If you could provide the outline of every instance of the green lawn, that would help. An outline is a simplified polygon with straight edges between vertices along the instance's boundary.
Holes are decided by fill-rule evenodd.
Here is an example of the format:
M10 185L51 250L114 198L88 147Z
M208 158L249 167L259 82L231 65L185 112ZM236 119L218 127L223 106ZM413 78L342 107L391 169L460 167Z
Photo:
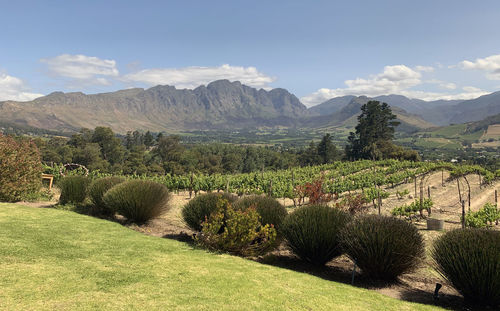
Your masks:
M51 209L39 209L0 203L0 309L7 310L253 310L437 310L435 307L408 303L392 299L375 292L325 280L309 275L265 265L233 256L209 253L177 241L146 236L114 223L66 211Z

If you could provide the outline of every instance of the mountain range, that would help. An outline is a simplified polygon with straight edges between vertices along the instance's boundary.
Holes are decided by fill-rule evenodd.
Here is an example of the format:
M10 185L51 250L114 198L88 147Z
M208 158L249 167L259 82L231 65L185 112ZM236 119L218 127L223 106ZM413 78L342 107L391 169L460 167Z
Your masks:
M120 134L130 130L172 131L277 127L325 128L334 127L351 127L356 124L356 118L362 105L372 98L362 96L346 96L333 98L309 109L294 95L282 88L269 90L257 89L235 82L219 80L191 90L159 85L148 89L136 88L107 93L87 95L80 92L67 93L55 92L28 102L5 101L0 103L0 122L65 132L71 132L84 127L108 126ZM500 113L500 91L471 100L461 101L425 101L397 95L378 96L373 99L388 103L401 122L399 130L410 131L453 123L461 123L481 120L489 116Z

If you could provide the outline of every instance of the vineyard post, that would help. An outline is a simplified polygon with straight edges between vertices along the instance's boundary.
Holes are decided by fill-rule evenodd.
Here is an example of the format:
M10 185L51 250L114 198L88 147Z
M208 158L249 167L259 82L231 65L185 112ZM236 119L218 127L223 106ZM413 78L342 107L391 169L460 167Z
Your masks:
M190 200L192 198L193 184L193 172L191 172L190 179L189 195Z
M498 200L497 191L495 188L495 194L494 192L495 200L495 209L498 210ZM498 225L498 218L496 221L496 225Z
M416 199L417 195L417 182L416 180L417 178L415 174L414 179L414 196Z
M462 209L462 221L461 219L462 225L462 229L465 229L465 201L463 200L461 201Z
M423 184L424 180L424 176L423 175L420 183L420 210L424 209L423 208L423 203L424 191Z
M269 191L268 195L272 197L272 180L271 178L269 187Z
M381 211L382 201L380 194L380 193L379 191L378 202L378 214L381 215Z
M478 174L479 183L479 187L481 190L482 186L481 174Z
M226 182L226 193L229 193L229 182L230 184L229 177Z
M442 177L441 175L442 179L442 187L446 186L444 184L444 170L441 170L442 175L441 173Z
M462 201L461 193L460 188L459 180L457 177L456 181L457 180L458 193L459 197L459 201Z

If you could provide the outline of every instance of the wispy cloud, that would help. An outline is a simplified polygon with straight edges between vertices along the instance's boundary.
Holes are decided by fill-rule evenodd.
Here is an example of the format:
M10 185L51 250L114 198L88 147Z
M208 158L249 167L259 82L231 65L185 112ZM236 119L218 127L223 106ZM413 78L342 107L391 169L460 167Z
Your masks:
M485 58L478 58L474 61L465 60L459 63L458 66L459 68L467 70L481 70L486 72L486 78L492 80L500 80L500 54L492 55Z
M73 87L78 87L92 85L110 85L111 83L110 78L115 78L119 76L119 72L116 66L115 60L101 59L97 57L88 56L79 54L79 55L64 54L51 58L46 58L39 60L47 65L49 72L52 76L68 79L70 83Z
M239 81L244 84L258 88L268 88L270 83L276 79L260 72L254 67L231 66L226 64L216 67L194 67L172 68L158 68L146 69L123 76L123 80L129 82L135 82L144 83L150 85L166 84L175 86L179 88L193 88L220 79L227 79L233 81Z
M26 85L21 79L11 76L4 72L0 72L0 100L30 101L38 97L44 96L42 94L32 93Z

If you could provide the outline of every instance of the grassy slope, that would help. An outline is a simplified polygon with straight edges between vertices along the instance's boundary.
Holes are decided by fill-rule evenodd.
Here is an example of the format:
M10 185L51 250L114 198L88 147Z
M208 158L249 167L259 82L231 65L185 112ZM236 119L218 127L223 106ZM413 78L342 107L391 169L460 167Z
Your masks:
M0 309L13 310L28 309L45 310L49 309L68 310L154 309L171 310L380 310L431 310L435 307L407 303L386 297L378 293L324 280L310 275L264 265L237 257L208 253L177 241L146 236L113 223L69 212L50 209L38 209L0 203Z

